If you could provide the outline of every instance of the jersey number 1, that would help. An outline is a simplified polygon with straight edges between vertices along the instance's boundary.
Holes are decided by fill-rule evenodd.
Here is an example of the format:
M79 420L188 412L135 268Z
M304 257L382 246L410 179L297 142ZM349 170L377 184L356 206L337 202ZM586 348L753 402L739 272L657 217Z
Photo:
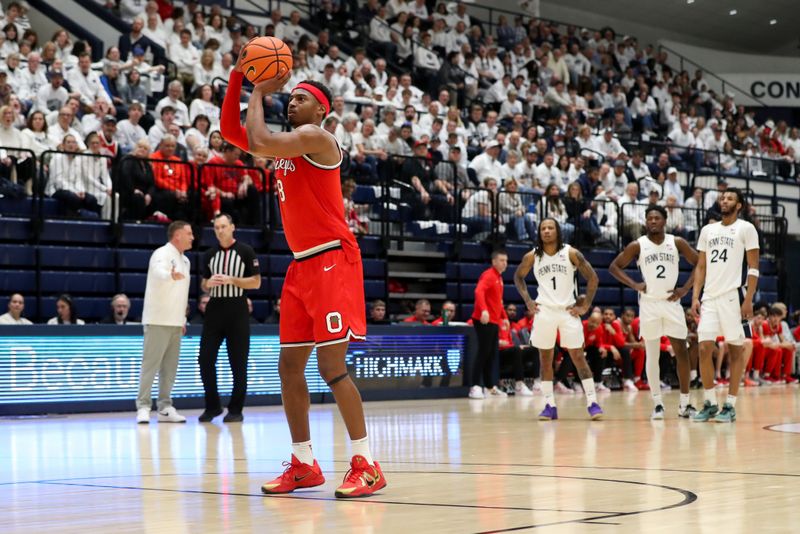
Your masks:
M557 278L553 277L551 279L553 287L553 290L556 290L556 279Z

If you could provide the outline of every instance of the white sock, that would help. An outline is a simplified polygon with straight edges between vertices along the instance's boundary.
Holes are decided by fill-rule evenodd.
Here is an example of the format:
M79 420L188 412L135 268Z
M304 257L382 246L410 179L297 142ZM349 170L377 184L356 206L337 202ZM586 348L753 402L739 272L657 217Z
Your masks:
M756 370L753 370L753 377L755 380L759 380L760 378L760 371Z
M312 450L311 441L309 440L304 442L292 443L292 450L295 457L301 462L308 465L313 465L314 461L314 458Z
M654 339L652 340L645 340L646 362L646 371L651 395L655 406L662 405L659 358L660 358L660 339Z
M583 379L581 381L586 397L587 407L592 404L597 402L597 399L594 381L593 378L589 378Z
M727 397L726 402L732 406L733 407L735 407L737 397L733 395L728 394Z
M553 391L553 381L544 381L544 379L541 383L541 387L544 397L545 403L551 405L549 406L555 407L556 405L555 399Z
M356 440L351 440L351 448L353 456L358 455L362 455L371 466L373 463L373 458L372 458L369 446L368 436L364 436L366 437Z
M717 405L717 400L715 391L712 387L712 389L704 389L704 401L708 401L711 405Z
M698 377L698 373L696 369L695 371L694 369L690 371L690 381L694 381Z
M688 394L681 393L680 396L679 405L681 409L683 409L687 407L690 402L690 394L686 393Z

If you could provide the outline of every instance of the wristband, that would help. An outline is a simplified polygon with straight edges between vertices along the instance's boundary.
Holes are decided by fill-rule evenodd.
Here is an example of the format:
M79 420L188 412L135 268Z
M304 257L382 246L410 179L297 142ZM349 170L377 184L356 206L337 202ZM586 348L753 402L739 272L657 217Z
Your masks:
M757 278L761 275L760 274L759 270L754 268L750 268L749 270L748 268L747 275L749 276L753 276Z

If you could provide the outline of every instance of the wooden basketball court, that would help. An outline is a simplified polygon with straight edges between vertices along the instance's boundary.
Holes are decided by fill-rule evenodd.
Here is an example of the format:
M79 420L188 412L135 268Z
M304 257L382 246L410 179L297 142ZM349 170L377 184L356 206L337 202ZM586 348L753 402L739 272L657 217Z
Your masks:
M3 419L0 423L0 530L7 532L187 533L194 532L484 532L542 530L549 532L797 532L796 515L800 477L800 409L796 387L785 386L743 391L735 425L699 424L676 418L677 392L666 393L668 420L651 423L649 393L601 393L605 421L588 422L582 395L558 395L560 421L545 423L536 421L543 397L476 400L461 399L370 403L366 404L373 453L382 464L390 485L380 494L366 500L344 501L333 498L333 491L345 473L349 457L345 430L334 405L312 406L312 430L315 452L328 480L323 487L278 497L262 496L259 485L279 472L289 453L289 438L281 407L249 408L244 424L197 424L195 410L186 425L163 424L135 425L133 412L32 419Z

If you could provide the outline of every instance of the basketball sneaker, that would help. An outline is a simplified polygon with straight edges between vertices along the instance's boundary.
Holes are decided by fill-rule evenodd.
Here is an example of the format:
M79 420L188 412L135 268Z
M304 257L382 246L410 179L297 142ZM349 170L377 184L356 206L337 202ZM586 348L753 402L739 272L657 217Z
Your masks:
M282 494L289 493L297 489L315 487L323 484L325 480L317 461L315 459L313 466L300 462L293 453L291 458L291 462L282 462L286 468L282 475L262 485L261 489L264 494Z
M744 386L747 387L759 387L761 383L749 377L745 377L744 380Z
M494 386L490 389L486 389L484 392L484 396L493 397L504 398L509 395L496 386Z
M356 498L369 496L388 485L378 462L370 465L364 457L360 455L356 455L351 458L350 468L345 476L341 485L336 490L334 495L338 498Z
M137 411L137 415L136 420L137 424L149 424L150 418L150 408L139 408Z
M627 392L638 392L639 390L631 379L625 379L623 385L623 390Z
M639 379L635 381L634 386L639 390L649 391L651 389L650 388L649 384L641 379Z
M515 391L517 395L522 396L533 396L533 393L530 388L526 385L524 381L516 381L515 386Z
M678 413L678 417L683 418L690 418L694 417L697 412L696 408L691 404L689 404L683 408L679 408Z
M601 408L597 402L593 402L587 409L591 419L594 420L600 420L603 416L603 412Z
M794 377L790 376L787 376L785 380L785 383L788 384L796 384L798 383L798 379Z
M664 418L664 409L663 405L660 404L656 406L655 407L651 415L651 420L663 420Z
M728 403L724 403L721 411L713 419L714 422L721 423L728 423L736 421L736 414L735 409L732 405Z
M714 404L712 405L710 401L704 401L703 409L695 414L692 419L695 422L707 422L715 416L719 410L718 405Z
M546 404L544 410L539 414L538 419L543 421L558 420L557 407Z
M476 385L471 387L469 393L468 397L472 399L484 399L485 397L483 392L483 388L480 386Z

